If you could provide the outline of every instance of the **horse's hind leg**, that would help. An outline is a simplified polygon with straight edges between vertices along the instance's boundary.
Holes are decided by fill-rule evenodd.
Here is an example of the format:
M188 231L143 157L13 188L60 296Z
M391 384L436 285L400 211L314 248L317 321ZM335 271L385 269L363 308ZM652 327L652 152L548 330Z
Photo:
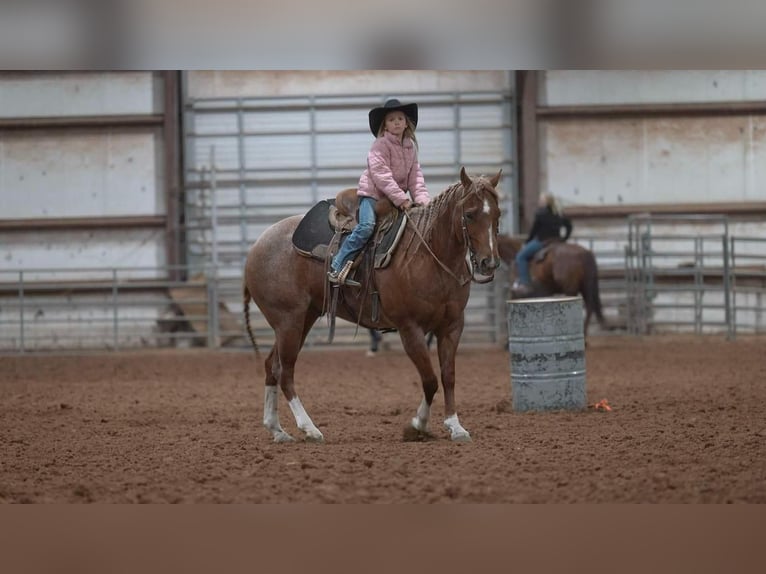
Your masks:
M315 425L303 406L295 390L294 381L294 370L298 355L308 333L320 314L309 310L303 320L304 325L300 326L300 320L284 321L283 328L276 331L277 335L276 347L279 358L279 370L278 381L295 419L297 427L304 432L306 440L320 442L324 440L323 435Z
M272 349L265 362L266 378L264 396L264 409L263 424L265 428L271 432L275 442L290 442L296 440L282 428L279 420L278 407L278 391L277 387L279 368L278 366L279 362L276 344ZM275 364L277 367L275 371Z

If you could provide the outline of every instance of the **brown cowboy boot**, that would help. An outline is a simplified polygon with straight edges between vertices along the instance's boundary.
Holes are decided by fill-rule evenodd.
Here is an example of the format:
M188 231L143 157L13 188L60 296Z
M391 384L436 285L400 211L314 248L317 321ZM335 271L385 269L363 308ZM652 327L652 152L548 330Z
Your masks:
M353 261L348 260L340 271L335 271L331 269L328 273L328 279L330 283L355 287L361 287L360 283L347 277L350 272Z

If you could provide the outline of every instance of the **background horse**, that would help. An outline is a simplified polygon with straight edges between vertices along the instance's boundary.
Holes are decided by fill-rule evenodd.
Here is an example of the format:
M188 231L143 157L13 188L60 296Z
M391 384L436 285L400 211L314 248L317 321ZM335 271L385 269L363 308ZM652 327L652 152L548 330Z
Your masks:
M573 296L580 294L583 299L586 311L584 323L584 333L586 337L591 315L595 314L602 328L608 328L603 316L599 290L597 265L595 257L591 251L574 243L554 242L546 246L547 253L542 261L537 261L535 255L530 262L530 273L533 291L529 296L536 297L560 294ZM505 263L512 267L517 253L524 244L526 238L519 236L498 235L499 255Z
M424 396L405 434L426 433L432 402L439 385L426 343L425 333L431 331L436 335L444 399L445 425L453 441L470 441L470 434L459 422L455 404L455 357L464 324L464 313L472 280L482 283L491 281L500 262L497 241L500 212L496 188L501 172L490 179L483 177L470 178L461 167L460 181L433 198L427 206L409 210L407 225L394 257L388 267L374 271L374 282L379 295L379 317L372 321L370 289L366 278L362 279L362 287L329 287L326 264L300 255L292 246L292 236L302 216L289 217L269 227L249 249L245 267L243 296L246 325L257 354L258 348L249 323L249 302L251 297L275 332L275 343L265 361L264 425L278 442L294 440L280 425L277 406L277 383L283 392L299 429L304 432L307 440L322 441L323 435L310 419L295 390L294 378L295 363L307 335L317 319L323 314L330 289L340 289L336 315L370 329L397 328L405 351L420 374Z

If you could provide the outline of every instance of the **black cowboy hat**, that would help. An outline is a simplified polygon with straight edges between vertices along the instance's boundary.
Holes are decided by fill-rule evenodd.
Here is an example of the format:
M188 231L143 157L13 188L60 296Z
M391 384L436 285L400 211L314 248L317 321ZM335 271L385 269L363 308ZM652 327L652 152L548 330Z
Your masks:
M372 109L369 113L369 124L373 135L377 137L380 126L387 114L393 111L402 111L412 122L414 126L417 126L418 118L418 107L416 103L407 104L403 104L397 99L389 99L383 106Z

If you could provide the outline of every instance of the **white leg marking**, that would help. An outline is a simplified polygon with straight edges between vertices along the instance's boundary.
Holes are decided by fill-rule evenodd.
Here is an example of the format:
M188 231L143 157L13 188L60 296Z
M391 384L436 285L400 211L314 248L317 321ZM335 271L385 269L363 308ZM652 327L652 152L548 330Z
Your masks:
M319 442L323 441L323 435L314 424L304 408L299 398L296 395L288 404L294 415L298 428L305 432L307 439Z
M263 421L264 427L271 432L275 442L289 442L294 440L293 437L283 430L280 424L278 412L278 399L277 386L266 385L264 395L264 416Z
M417 430L421 432L425 432L426 431L430 415L430 407L426 402L425 398L423 398L417 410L416 417L413 417L411 423L413 427Z
M451 440L458 442L471 442L471 437L467 430L461 426L457 414L453 414L444 420L444 425L450 432Z

